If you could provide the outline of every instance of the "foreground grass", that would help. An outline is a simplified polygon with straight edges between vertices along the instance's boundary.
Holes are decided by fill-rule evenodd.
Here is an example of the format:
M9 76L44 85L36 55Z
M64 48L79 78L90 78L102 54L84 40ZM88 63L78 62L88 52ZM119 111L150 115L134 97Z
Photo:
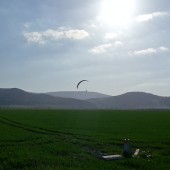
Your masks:
M170 134L170 111L111 111L87 110L85 111L77 110L6 110L1 109L0 112L0 163L0 169L33 169L37 170L42 169L76 170L95 169L107 170L111 169L118 170L143 169L148 170L155 169L170 169ZM98 158L100 153L117 154L122 154L123 138L130 138L131 140L133 149L139 148L144 151L151 151L153 158L149 160L144 157L127 159L119 161L105 161Z

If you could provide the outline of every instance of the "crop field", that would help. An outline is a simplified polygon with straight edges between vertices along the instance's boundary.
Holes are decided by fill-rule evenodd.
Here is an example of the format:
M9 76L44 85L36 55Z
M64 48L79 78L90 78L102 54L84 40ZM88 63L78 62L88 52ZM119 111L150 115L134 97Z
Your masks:
M170 111L156 111L152 110L144 111L125 111L103 110L53 110L48 109L44 110L36 109L0 109L0 170L31 170L29 169L38 170L136 170L170 170ZM120 160L112 160L108 161L101 159L100 154L122 154L123 150L123 139L130 138L133 152L137 149L141 151L138 157L132 158L127 158ZM146 153L150 153L151 156L148 158Z

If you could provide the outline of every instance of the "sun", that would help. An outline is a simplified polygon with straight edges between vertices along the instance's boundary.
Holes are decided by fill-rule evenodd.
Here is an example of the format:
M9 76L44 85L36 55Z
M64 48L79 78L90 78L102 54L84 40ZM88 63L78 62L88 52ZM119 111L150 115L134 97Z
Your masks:
M101 7L100 9L98 18L100 22L108 26L123 26L128 24L131 20L132 19L135 8L135 4L136 0L102 0L101 3Z

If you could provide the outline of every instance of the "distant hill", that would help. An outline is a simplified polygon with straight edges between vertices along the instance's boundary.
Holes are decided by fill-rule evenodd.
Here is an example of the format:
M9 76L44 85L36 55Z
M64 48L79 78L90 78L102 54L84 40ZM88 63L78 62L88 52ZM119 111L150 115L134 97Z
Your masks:
M51 94L47 93L33 93L24 91L20 89L14 88L8 89L0 88L0 107L16 107L23 108L21 107L30 108L46 108L69 109L123 109L170 109L170 97L163 97L155 95L149 93L139 92L129 92L121 95L115 96L110 96L99 93L93 92L57 92L52 92ZM75 99L75 98L79 98L80 99Z
M155 95L149 93L141 92L129 92L121 95L98 99L90 99L86 100L96 105L98 108L103 109L170 109L170 97L163 97Z
M108 95L96 92L76 91L61 91L57 92L50 92L46 94L49 94L56 97L72 98L77 99L84 100L94 98L100 98L111 97Z
M95 106L91 103L87 101L84 101L75 99L56 97L54 97L47 94L33 93L27 92L20 89L14 88L8 89L4 89L0 88L0 107L32 107L49 108L47 107L54 108L63 108L68 109L66 108L77 109L86 109L95 108Z

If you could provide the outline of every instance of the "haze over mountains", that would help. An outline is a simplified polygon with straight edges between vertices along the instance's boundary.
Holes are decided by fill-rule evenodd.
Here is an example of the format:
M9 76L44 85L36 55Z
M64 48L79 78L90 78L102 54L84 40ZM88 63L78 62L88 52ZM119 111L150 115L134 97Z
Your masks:
M90 109L95 107L94 104L91 103L87 101L79 100L75 99L58 97L54 97L50 95L41 93L32 93L24 91L20 89L14 88L10 89L0 89L0 106L3 107L29 107L48 108L54 108L69 109L67 108L76 109Z
M84 100L94 98L102 98L109 97L109 95L99 93L95 92L81 91L62 91L58 92L50 92L46 94L49 94L56 97L72 98L77 99Z
M72 91L55 92L43 93L35 93L27 92L23 90L15 88L8 89L0 88L0 107L5 107L28 108L45 108L68 109L170 109L170 97L163 97L155 95L149 93L139 92L129 92L121 95L115 96L111 96L95 92Z
M90 99L86 100L94 104L99 108L106 109L170 109L170 97L163 97L155 95L149 93L141 92L130 92L120 95L106 98L94 99Z

